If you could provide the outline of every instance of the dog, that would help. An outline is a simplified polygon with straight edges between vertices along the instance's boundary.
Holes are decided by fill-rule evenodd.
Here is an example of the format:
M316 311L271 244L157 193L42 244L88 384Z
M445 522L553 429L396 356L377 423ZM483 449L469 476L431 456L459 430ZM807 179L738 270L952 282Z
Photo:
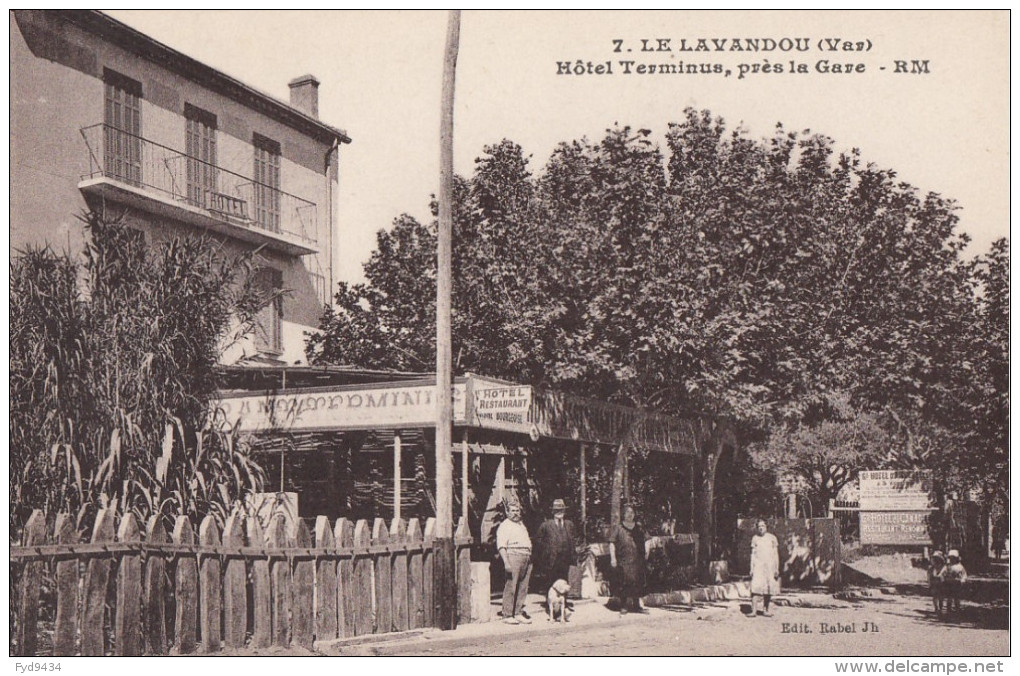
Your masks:
M557 579L548 590L547 599L547 621L557 621L565 623L569 620L570 611L567 602L567 595L570 590L570 584L565 580L561 579Z

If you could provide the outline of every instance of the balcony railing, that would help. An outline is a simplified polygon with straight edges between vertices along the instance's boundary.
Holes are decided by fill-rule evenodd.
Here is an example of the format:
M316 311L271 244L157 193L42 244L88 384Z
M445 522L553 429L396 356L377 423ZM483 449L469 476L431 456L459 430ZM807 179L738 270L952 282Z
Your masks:
M227 224L290 237L311 246L315 245L316 204L163 145L105 124L97 124L80 130L88 150L89 172L82 180L103 177L145 190L155 191L173 201L206 211L215 219Z

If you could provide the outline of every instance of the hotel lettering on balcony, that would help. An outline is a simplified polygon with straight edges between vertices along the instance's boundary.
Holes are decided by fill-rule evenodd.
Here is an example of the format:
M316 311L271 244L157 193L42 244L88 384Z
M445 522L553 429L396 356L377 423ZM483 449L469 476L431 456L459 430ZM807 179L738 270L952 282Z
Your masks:
M278 304L263 310L256 333L223 358L230 364L242 359L281 364L303 360L303 332L315 328L334 282L339 154L350 137L318 119L318 80L309 74L291 80L289 104L266 95L97 11L11 11L11 251L48 242L56 250L80 250L85 231L76 216L87 208L124 218L152 244L171 235L204 233L230 253L260 248L258 282L290 291Z

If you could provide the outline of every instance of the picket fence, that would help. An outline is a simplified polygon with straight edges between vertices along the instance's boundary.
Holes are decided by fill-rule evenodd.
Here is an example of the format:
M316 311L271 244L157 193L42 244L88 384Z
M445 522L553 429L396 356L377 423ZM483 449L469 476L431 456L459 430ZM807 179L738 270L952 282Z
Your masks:
M150 519L143 534L134 515L123 515L114 534L114 516L109 509L98 512L90 542L80 543L70 515L58 514L49 533L45 514L37 509L26 524L22 544L10 549L13 615L12 654L32 656L184 654L245 647L298 646L312 650L314 642L434 626L433 568L435 519L429 518L422 529L418 519L366 522L316 517L313 536L302 519L289 526L281 514L271 520L266 533L255 517L231 516L220 530L212 516L202 521L197 534L188 518L179 516L169 537L157 518ZM469 623L471 599L470 535L463 518L454 533L459 623ZM53 621L40 628L40 593L45 587L47 598L55 597L55 608L44 609Z

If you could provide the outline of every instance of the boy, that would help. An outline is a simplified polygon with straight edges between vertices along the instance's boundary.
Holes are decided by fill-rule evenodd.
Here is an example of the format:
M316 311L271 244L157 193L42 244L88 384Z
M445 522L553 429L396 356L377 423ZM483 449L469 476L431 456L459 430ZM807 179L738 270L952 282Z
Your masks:
M954 549L948 552L947 559L947 564L943 578L943 585L947 606L947 611L951 613L958 613L960 609L960 600L967 577L967 573L961 561L958 550Z
M931 563L928 570L928 579L930 592L932 597L936 615L941 618L943 614L944 584L944 578L946 570L944 554L939 550L935 550L931 556Z

